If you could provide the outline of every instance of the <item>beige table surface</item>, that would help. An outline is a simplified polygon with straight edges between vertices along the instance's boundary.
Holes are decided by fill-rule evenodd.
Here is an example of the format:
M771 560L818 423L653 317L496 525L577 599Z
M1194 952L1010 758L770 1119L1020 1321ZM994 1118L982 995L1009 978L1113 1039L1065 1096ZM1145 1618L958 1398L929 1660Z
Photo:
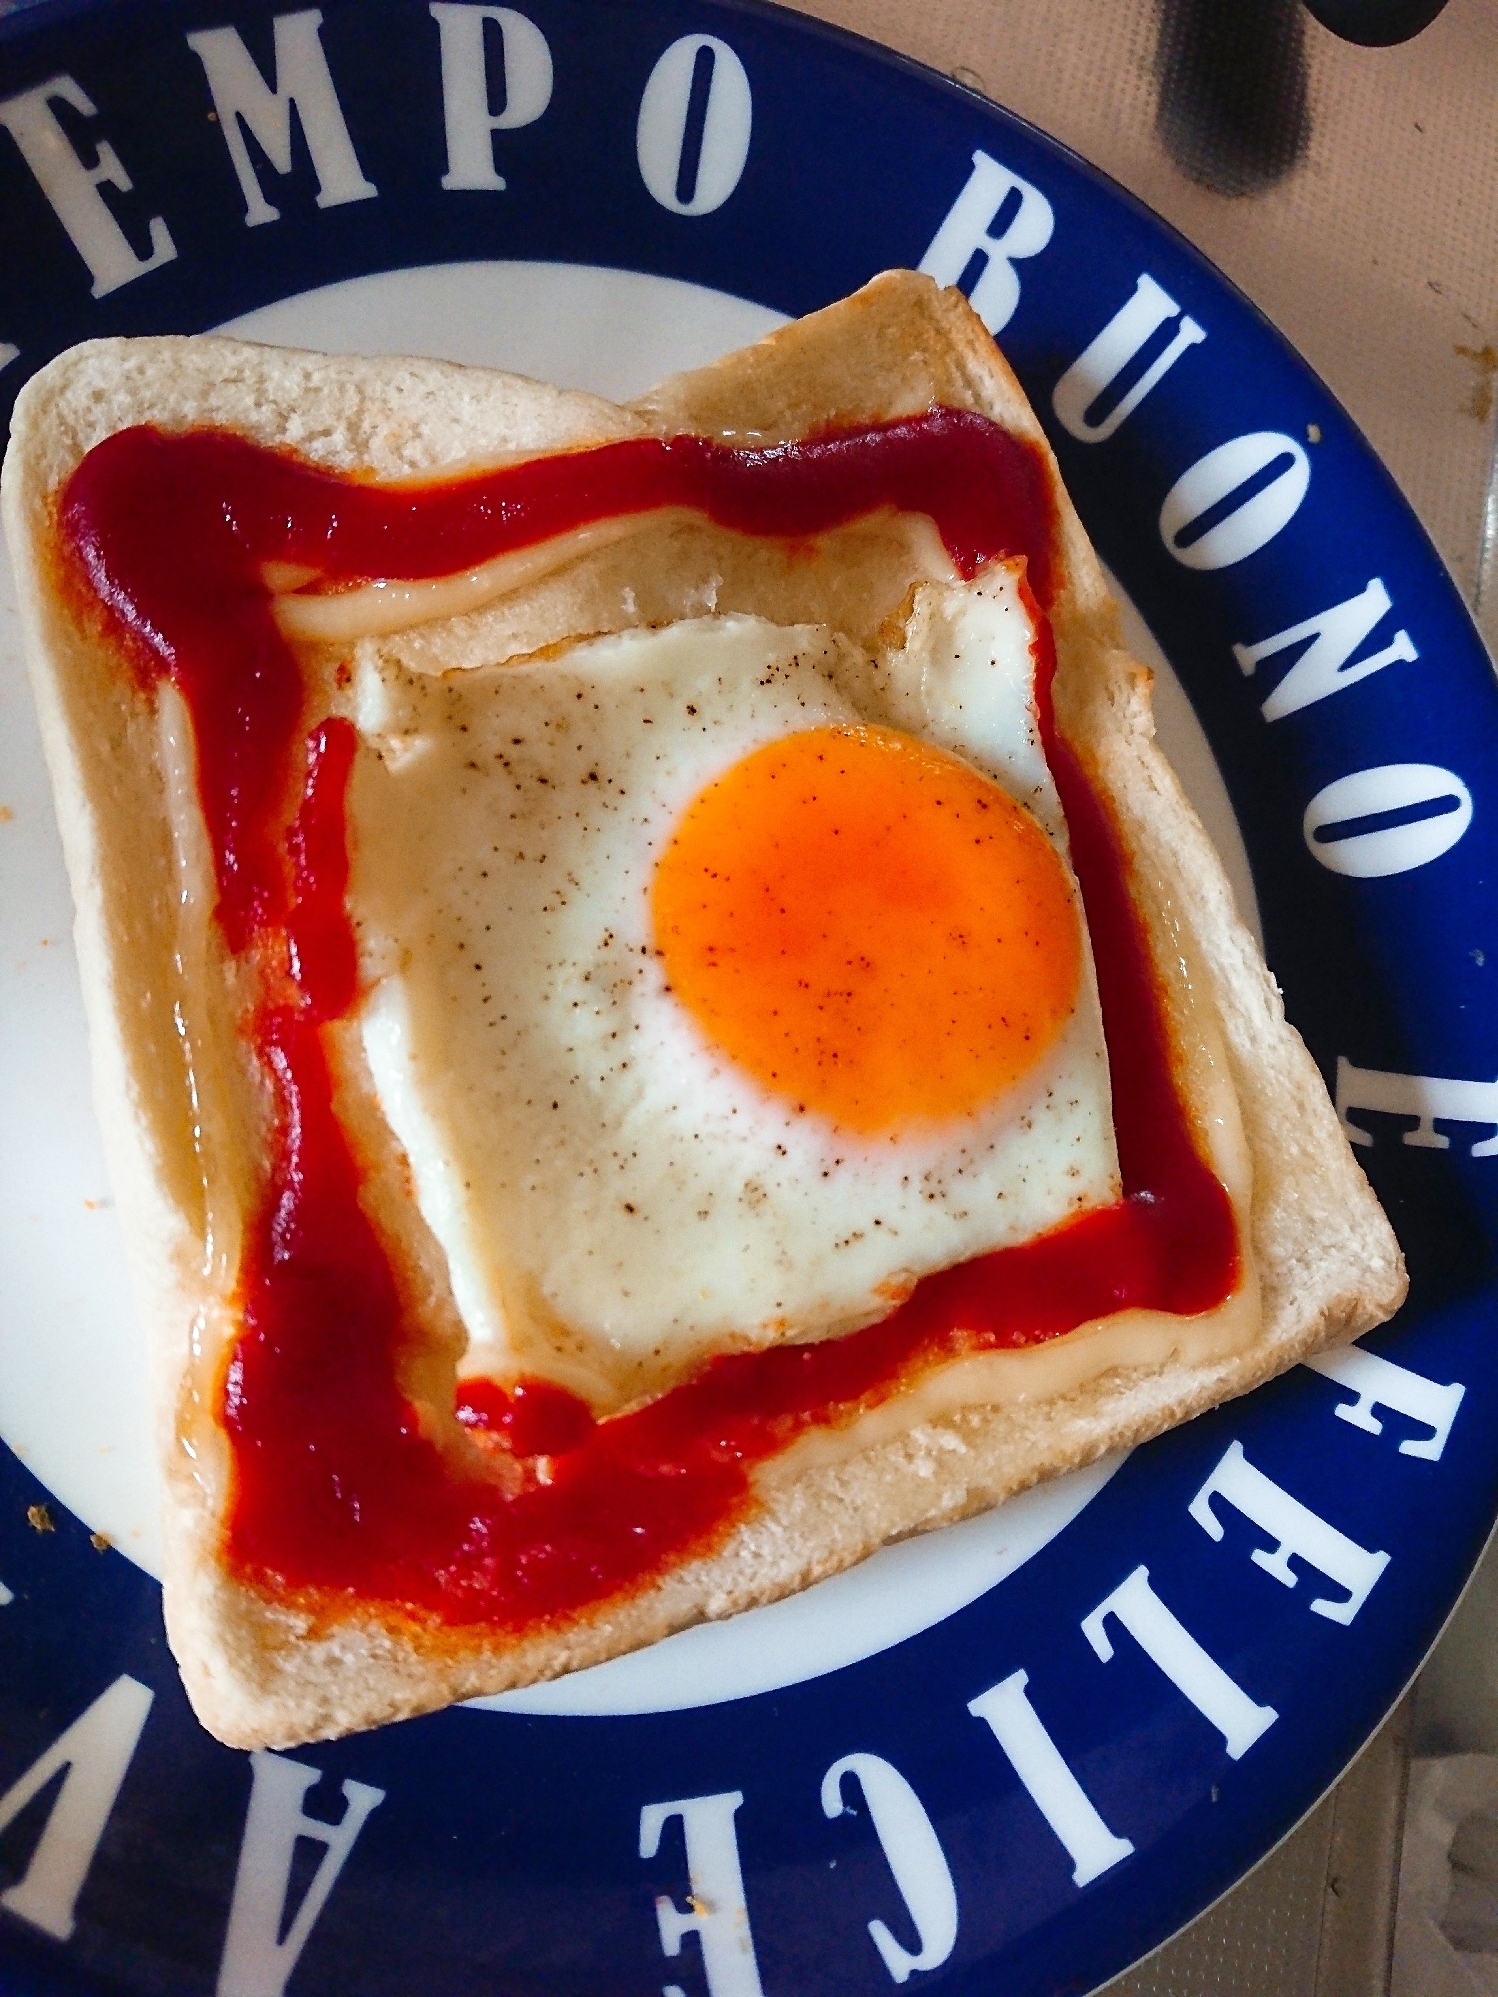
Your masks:
M1491 650L1498 645L1498 0L1454 0L1420 37L1394 50L1357 50L1329 35L1293 0L796 0L801 10L881 42L946 73L1030 120L1115 177L1205 251L1290 338L1348 409L1400 482L1474 610ZM1404 1706L1332 1794L1259 1869L1177 1940L1109 1987L1109 1997L1368 1997L1386 1991L1409 1728Z

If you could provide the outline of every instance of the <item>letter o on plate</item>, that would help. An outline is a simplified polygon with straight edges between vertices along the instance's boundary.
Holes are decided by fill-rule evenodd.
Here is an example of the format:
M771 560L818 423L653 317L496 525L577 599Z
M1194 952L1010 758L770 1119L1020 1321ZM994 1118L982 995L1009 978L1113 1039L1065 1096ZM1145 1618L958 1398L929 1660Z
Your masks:
M1200 458L1178 479L1166 497L1159 518L1159 531L1169 553L1186 568L1212 571L1232 566L1260 550L1281 531L1298 510L1310 482L1310 462L1298 441L1280 432L1255 432L1231 439Z
M1355 772L1324 787L1309 803L1303 818L1303 835L1313 856L1332 872L1358 878L1378 878L1410 871L1441 857L1461 839L1473 816L1473 801L1465 784L1449 770L1428 764L1391 764Z
M673 213L695 216L711 213L723 205L738 185L747 158L752 124L752 95L747 75L737 54L721 39L698 33L682 37L669 46L654 66L642 97L637 126L637 159L644 183L655 200ZM696 138L695 164L686 157L691 139Z

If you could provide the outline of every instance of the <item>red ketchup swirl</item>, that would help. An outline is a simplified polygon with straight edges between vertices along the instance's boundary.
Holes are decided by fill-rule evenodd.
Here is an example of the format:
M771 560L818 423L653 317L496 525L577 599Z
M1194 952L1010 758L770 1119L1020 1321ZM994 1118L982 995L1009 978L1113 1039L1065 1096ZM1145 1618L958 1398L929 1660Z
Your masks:
M535 1629L636 1589L684 1559L711 1551L755 1506L752 1470L813 1427L842 1425L933 1364L965 1354L1029 1346L1126 1307L1195 1315L1232 1294L1241 1264L1229 1198L1198 1152L1180 1103L1153 969L1115 824L1050 718L1055 515L1039 452L972 412L939 409L896 422L747 451L693 437L632 439L439 484L384 486L335 476L222 432L123 431L96 447L69 480L59 512L63 561L110 613L111 632L144 687L169 677L190 710L226 946L274 968L247 1027L275 1104L268 1186L248 1224L237 1301L241 1329L225 1365L219 1416L232 1448L225 1556L251 1582L327 1605L352 1600L440 1624ZM544 1382L463 1386L455 1432L401 1384L421 1330L405 1322L396 1277L360 1202L360 1168L338 1119L320 1029L356 1003L356 953L346 907L345 793L356 742L350 723L309 713L301 671L274 621L264 565L307 567L328 584L452 574L576 527L667 506L687 506L736 531L802 540L884 507L929 514L964 577L1000 556L1024 556L1037 617L1036 666L1045 745L1066 812L1097 965L1124 1188L1123 1199L1039 1239L927 1277L884 1321L836 1340L726 1357L637 1411L595 1423L581 1401Z

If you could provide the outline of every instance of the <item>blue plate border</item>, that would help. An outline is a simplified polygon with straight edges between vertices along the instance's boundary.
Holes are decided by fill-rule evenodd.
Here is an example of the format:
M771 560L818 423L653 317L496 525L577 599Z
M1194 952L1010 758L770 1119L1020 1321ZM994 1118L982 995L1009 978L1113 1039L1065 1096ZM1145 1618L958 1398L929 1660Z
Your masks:
M157 1589L60 1511L8 1451L0 1463L0 1628L0 1959L11 1987L35 1991L628 1992L740 1997L887 1990L894 1965L943 1993L1086 1991L1144 1953L1233 1883L1311 1806L1385 1714L1432 1642L1491 1527L1498 1491L1491 1453L1498 1019L1492 999L1498 689L1461 602L1404 501L1332 397L1241 296L1160 221L1057 144L948 81L851 37L747 0L522 0L554 64L547 110L493 140L505 190L449 189L437 24L417 0L328 0L316 32L359 174L377 192L316 205L337 175L297 126L289 175L252 148L252 169L280 218L252 226L190 33L234 27L265 74L276 49L269 4L54 4L0 21L0 340L15 345L0 396L59 348L95 333L191 330L346 275L475 258L545 258L658 271L800 313L842 294L885 265L926 260L965 197L972 253L946 275L1013 309L1003 343L1051 434L1082 516L1180 672L1228 782L1259 888L1269 957L1410 1256L1412 1301L1338 1380L1304 1369L1151 1445L1043 1554L942 1626L828 1678L701 1712L587 1721L454 1713L253 1762L195 1728L164 1648ZM754 105L747 157L720 206L681 213L649 191L635 151L641 98L661 56L687 36L733 50ZM1135 298L1157 323L1111 391L1115 402L1176 342L1180 350L1111 434L1106 372L1086 403L1056 390ZM21 145L42 106L74 161L48 193ZM1321 627L1357 598L1380 611L1339 662ZM1160 526L1183 477L1235 439L1278 439L1206 474ZM1160 1637L1164 1612L1219 1674ZM827 1773L853 1755L832 1806L822 1806ZM49 1503L55 1532L26 1523Z

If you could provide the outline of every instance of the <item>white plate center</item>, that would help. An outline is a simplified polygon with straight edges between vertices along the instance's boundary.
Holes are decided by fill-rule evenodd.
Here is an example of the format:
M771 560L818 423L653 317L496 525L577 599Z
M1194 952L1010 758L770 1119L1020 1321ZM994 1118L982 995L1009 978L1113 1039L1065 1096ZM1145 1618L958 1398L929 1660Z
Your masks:
M0 564L0 859L8 889L0 904L0 1096L12 1110L0 1162L0 1435L65 1505L154 1575L161 1571L158 1476L144 1342L131 1304L124 1255L89 1101L88 1063L66 880L20 654L10 571ZM705 364L783 324L782 314L702 287L636 273L571 265L468 263L381 274L319 289L248 314L221 329L239 336L333 352L430 356L501 367L622 400L666 375ZM985 1516L895 1547L793 1599L681 1634L652 1649L491 1704L507 1711L598 1714L678 1709L780 1688L874 1654L956 1612L1036 1553L1079 1512L1118 1466L1116 1459L1048 1485ZM1125 605L1129 644L1159 675L1159 738L1225 858L1243 913L1257 923L1251 876L1226 791L1194 715L1148 632Z

